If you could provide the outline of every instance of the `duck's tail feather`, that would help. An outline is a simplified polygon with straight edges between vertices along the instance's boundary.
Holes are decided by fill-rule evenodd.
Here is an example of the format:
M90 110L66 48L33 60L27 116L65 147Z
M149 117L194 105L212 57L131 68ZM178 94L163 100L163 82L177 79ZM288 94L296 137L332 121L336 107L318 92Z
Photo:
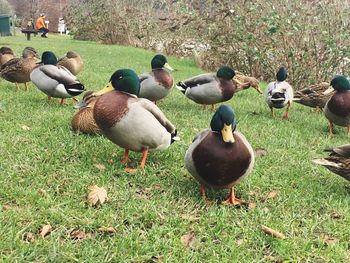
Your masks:
M186 90L188 87L186 84L180 81L180 83L179 81L176 85L176 88L182 92L184 95L186 91Z
M76 84L69 85L65 85L65 89L67 90L68 94L69 94L74 97L75 96L77 96L81 94L85 89L84 85L80 83L74 83Z
M176 130L172 133L171 134L171 144L176 141L180 141L180 139L177 135L177 130L175 129Z

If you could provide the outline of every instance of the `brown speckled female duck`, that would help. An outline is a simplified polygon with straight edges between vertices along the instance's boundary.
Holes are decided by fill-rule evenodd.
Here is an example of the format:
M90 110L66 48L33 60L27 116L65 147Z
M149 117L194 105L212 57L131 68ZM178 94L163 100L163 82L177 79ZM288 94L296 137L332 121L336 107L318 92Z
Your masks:
M96 102L97 98L96 94L92 91L87 91L84 95L83 99L75 106L78 110L74 115L71 121L72 130L75 132L79 132L88 134L92 135L96 134L100 134L101 132L94 119L93 114L93 109Z
M326 152L330 152L330 155L327 157L319 159L315 159L312 161L316 164L322 165L334 173L335 173L341 176L347 180L350 181L350 144L346 144L344 145L328 149L325 149Z
M15 56L15 55L12 49L8 47L1 47L0 50L0 66L4 64L10 60L16 57Z
M30 74L33 69L36 65L36 60L37 62L38 55L35 49L31 47L26 47L23 51L22 58L14 58L10 60L6 63L1 66L1 77L11 82L15 83L16 87L16 90L20 90L19 89L18 83L24 83L26 92L28 89L28 83L30 80Z
M158 107L148 99L138 98L140 86L139 79L135 72L129 69L119 69L111 77L111 84L114 89L112 92L110 87L98 93L100 94L109 93L102 96L96 101L93 113L95 121L102 132L107 138L124 149L124 156L122 162L126 164L130 161L128 157L129 150L138 152L142 152L142 159L139 167L144 168L147 156L149 150L162 150L167 148L176 138L176 130L173 124L169 121Z
M76 76L77 75L83 70L84 64L82 59L79 54L73 51L68 51L65 56L61 58L58 60L57 65L59 65L63 66L69 70L72 74Z
M246 202L235 198L234 191L234 186L246 176L250 174L254 165L254 153L251 146L242 133L235 131L236 126L233 108L223 105L218 108L211 121L211 129L206 129L200 132L189 147L185 156L185 165L188 171L198 180L201 185L202 196L205 200L205 188L209 187L217 189L221 189L230 188L230 193L229 197L223 204L241 204Z

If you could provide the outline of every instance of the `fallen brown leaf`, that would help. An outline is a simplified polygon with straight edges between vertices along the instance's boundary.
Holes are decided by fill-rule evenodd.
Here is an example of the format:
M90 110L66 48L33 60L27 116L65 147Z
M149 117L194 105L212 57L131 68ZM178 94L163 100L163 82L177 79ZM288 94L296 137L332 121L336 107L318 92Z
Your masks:
M327 233L322 233L321 232L320 237L326 244L326 245L331 246L336 244L336 242L337 244L339 240L326 234Z
M82 230L74 230L70 233L70 237L73 239L80 239L78 240L85 239L86 237L85 231L84 233Z
M22 125L21 127L22 129L27 131L31 130L31 128L25 125Z
M338 219L341 218L341 215L334 211L332 213L331 211L330 217L334 219Z
M266 199L271 199L275 198L278 194L278 192L276 191L271 191L271 192L267 194Z
M27 242L32 242L35 236L35 234L30 232L25 232L22 237L23 240Z
M257 204L255 203L249 203L248 206L249 209L253 209L256 208Z
M261 230L262 228L263 232L267 234L280 239L284 239L286 238L285 235L273 229L263 225L261 225Z
M149 262L154 262L163 261L164 257L165 256L159 255L155 256L152 256L150 260L152 260Z
M2 209L4 210L8 210L12 209L12 206L10 205L4 204L6 205L2 205Z
M88 195L88 202L93 205L96 205L106 203L104 202L108 201L107 192L105 189L96 185L92 186L90 186L89 189L90 191Z
M109 159L107 162L110 164L114 164L114 160L113 159Z
M103 171L106 169L104 165L102 164L94 164L94 165L98 170Z
M126 169L125 167L125 172L129 173L130 174L135 174L137 172L137 168L131 168L127 167Z
M39 188L38 193L42 195L46 195L47 194L46 190L42 189L40 189Z
M200 217L197 217L193 215L183 214L182 213L181 217L183 220L187 220L191 222L195 221L199 221L200 219Z
M235 240L237 241L235 242L237 246L239 246L243 244L244 242L244 240L242 239L237 239L239 240Z
M112 234L116 233L116 232L115 228L111 227L101 227L97 229L99 233L100 232L105 233Z
M41 229L39 234L44 238L44 237L50 233L51 233L52 229L51 225L44 225Z
M181 241L183 245L187 247L194 248L196 246L197 240L194 233L189 233L191 234L188 234L181 236Z
M266 149L262 148L256 148L254 151L255 157L259 157L267 155L267 153Z

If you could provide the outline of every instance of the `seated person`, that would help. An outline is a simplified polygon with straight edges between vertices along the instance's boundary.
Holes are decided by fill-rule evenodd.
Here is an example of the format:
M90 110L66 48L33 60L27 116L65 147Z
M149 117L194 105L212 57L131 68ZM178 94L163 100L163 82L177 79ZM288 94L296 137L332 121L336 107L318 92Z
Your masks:
M43 37L47 38L46 34L50 31L46 28L45 20L43 19L45 19L45 15L44 14L40 14L40 16L36 21L36 27L39 32L42 32L41 37Z

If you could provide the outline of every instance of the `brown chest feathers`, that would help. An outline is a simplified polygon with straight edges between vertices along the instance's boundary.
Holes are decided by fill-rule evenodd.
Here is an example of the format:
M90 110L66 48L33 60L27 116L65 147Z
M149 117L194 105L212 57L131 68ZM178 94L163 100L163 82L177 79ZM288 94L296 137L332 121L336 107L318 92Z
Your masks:
M100 134L101 132L94 119L93 114L93 108L89 107L81 109L77 112L76 112L72 119L71 124L72 128L74 132L80 132L93 135L94 134Z
M223 100L221 101L226 101L232 98L235 91L236 87L233 82L232 80L228 80L222 79L220 77L220 87L222 92L222 96Z
M97 99L93 112L94 118L97 124L101 130L107 129L113 127L128 111L127 103L128 104L128 99L132 99L132 97L124 93L117 91L112 91Z
M345 117L349 116L350 114L350 91L343 91L335 93L329 101L327 105L328 109L334 114L338 116Z
M170 74L166 71L162 69L155 69L157 70L153 70L154 75L156 80L163 86L168 89L171 89L173 85L173 79Z
M234 144L225 143L222 139L219 133L210 132L196 148L193 152L193 159L198 175L210 186L218 188L227 186L238 180L247 170L251 161L251 156L249 150L238 136L234 135L235 140L236 140Z

